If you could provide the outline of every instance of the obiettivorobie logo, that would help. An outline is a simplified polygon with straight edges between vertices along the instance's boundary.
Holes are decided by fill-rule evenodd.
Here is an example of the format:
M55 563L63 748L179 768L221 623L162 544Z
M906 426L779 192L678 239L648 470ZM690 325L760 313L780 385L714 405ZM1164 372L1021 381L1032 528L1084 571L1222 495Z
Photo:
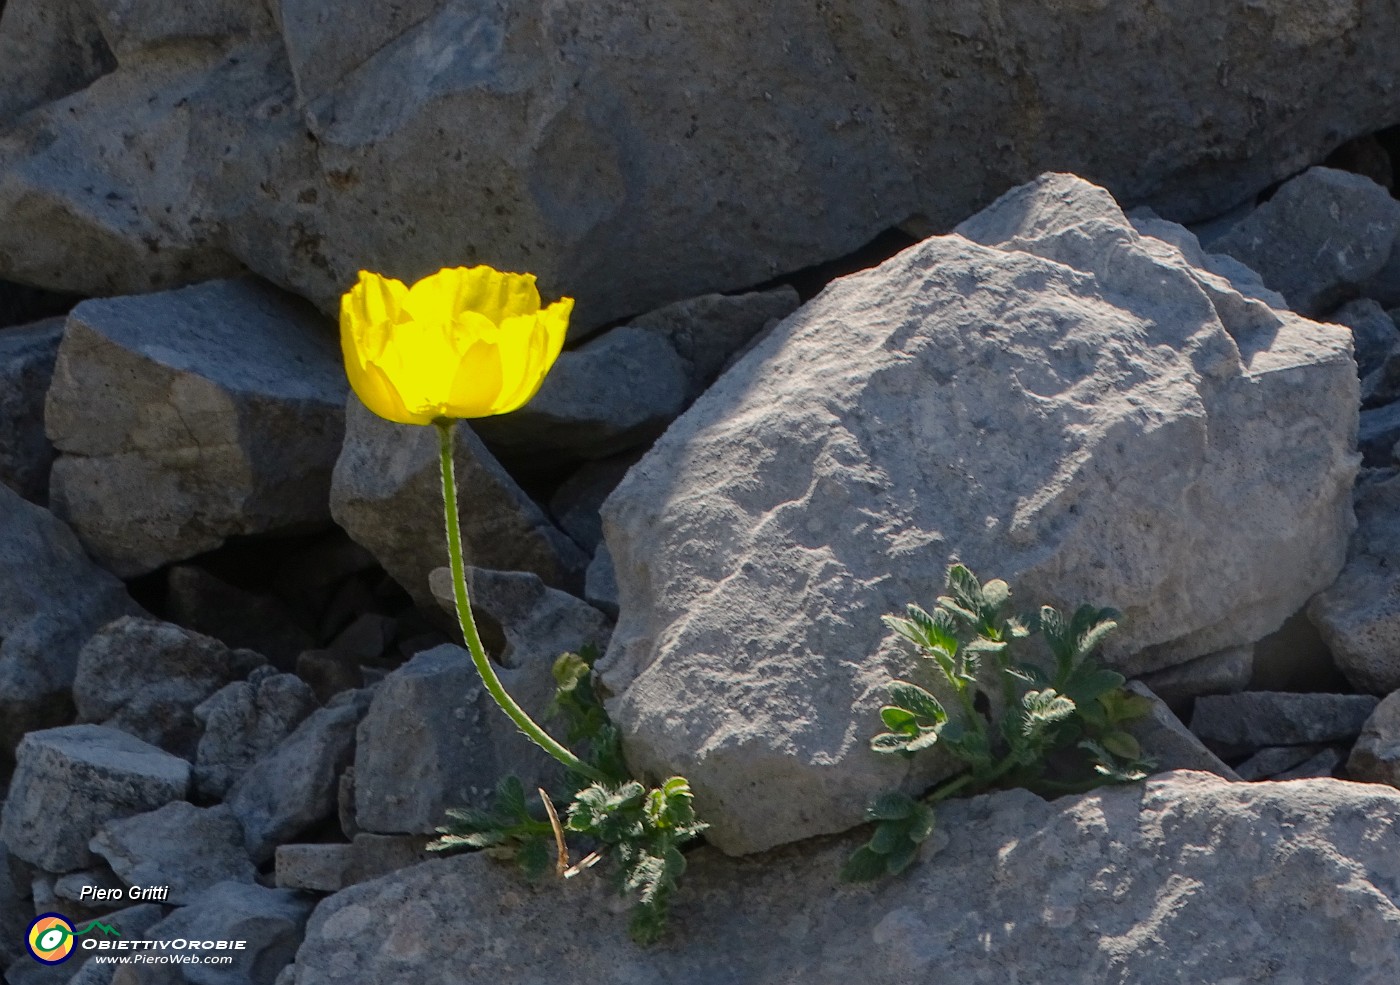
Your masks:
M75 938L96 931L111 937L121 936L116 929L95 919L78 931L65 916L57 913L47 913L37 917L29 927L26 942L30 954L36 961L48 965L61 964L71 956L75 946Z

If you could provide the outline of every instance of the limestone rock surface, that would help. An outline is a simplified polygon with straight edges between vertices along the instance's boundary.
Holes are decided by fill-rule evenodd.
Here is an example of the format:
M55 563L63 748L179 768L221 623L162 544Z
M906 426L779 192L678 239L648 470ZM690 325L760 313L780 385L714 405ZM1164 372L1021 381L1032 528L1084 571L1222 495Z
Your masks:
M667 941L651 949L631 946L606 879L581 878L529 889L512 870L478 855L431 861L336 894L317 906L289 980L292 985L455 985L468 967L477 980L512 985L555 980L561 967L579 981L842 985L868 981L939 982L955 967L958 980L1078 985L1087 981L1163 985L1345 981L1357 985L1387 985L1400 975L1400 862L1392 843L1400 817L1400 793L1388 787L1321 780L1276 784L1227 783L1209 774L1181 772L1049 803L1019 790L939 805L935 844L903 876L870 887L839 884L835 874L865 833L735 861L705 849L692 854ZM500 941L529 938L530 949L501 948ZM1307 933L1289 933L1300 914L1308 914ZM448 920L457 932L436 932Z
M464 0L342 1L331 16L321 0L279 0L272 18L262 4L13 0L0 33L0 91L0 164L0 277L91 294L137 293L248 268L329 308L362 266L413 280L452 259L535 271L550 290L580 298L578 324L595 326L712 290L735 290L849 252L916 215L940 230L1051 166L1096 176L1122 199L1184 222L1216 215L1354 138L1393 125L1400 13L1390 3L1298 3L1259 10L1203 0L1010 6L988 0L833 5L614 1L579 5L520 0L488 7Z
M632 766L648 776L687 775L718 847L737 854L852 826L874 794L899 782L928 782L867 748L888 681L913 661L879 621L914 600L929 605L951 559L1011 583L1017 605L1111 605L1124 615L1105 657L1132 676L1264 637L1334 579L1351 533L1358 390L1349 331L1276 309L1252 273L1205 255L1185 229L1157 220L1131 224L1105 191L1072 176L1048 175L1010 193L949 236L928 239L869 271L839 280L789 318L708 390L635 465L603 506L604 531L618 579L620 620L600 672Z

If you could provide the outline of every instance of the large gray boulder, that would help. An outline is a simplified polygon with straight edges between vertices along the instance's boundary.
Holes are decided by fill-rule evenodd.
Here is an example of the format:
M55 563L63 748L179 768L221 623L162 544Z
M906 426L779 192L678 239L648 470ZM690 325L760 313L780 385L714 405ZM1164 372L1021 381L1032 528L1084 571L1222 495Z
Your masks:
M332 328L302 303L252 279L208 283L172 292L83 302L70 314L47 402L46 427L61 456L53 467L51 496L54 512L72 524L88 551L118 575L133 576L218 547L230 536L314 528L330 521L327 505L331 471L343 439L343 406L348 388Z
M430 572L448 563L444 534L442 485L436 429L396 424L373 415L352 393L346 408L346 438L333 474L329 505L336 521L357 543L366 548L423 609L437 609L429 584ZM550 585L565 587L580 586L588 558L544 513L517 484L464 422L454 428L454 461L461 531L467 564L485 568L534 572Z
M120 581L91 562L70 529L47 510L26 501L6 485L0 484L0 776L6 772L12 751L24 733L71 721L72 689L81 646L99 627L118 617L141 612Z
M1137 232L1105 192L1073 176L1051 175L1014 191L946 237L928 239L875 269L837 281L783 324L725 375L635 465L602 508L618 582L621 618L600 671L632 766L647 776L688 775L715 845L735 854L852 826L876 792L910 778L905 762L869 751L886 680L913 662L879 620L916 600L929 605L951 558L1011 583L1019 605L1113 605L1124 617L1105 654L1129 675L1167 667L1267 635L1336 576L1351 528L1358 390L1349 331L1272 308L1256 278L1201 254L1189 232L1156 219L1140 224L1181 244Z
M561 967L576 981L847 985L852 982L1035 982L1039 985L1312 982L1388 985L1400 975L1400 859L1385 833L1400 822L1400 793L1391 788L1326 780L1281 784L1231 784L1207 774L1178 772L1137 785L1048 802L1020 790L939 805L936 831L919 860L904 875L870 886L840 885L837 870L867 832L737 862L705 849L692 854L665 944L647 949L631 945L607 880L592 876L528 888L514 871L479 854L429 862L337 894L320 904L312 917L290 981L295 985L446 985L463 981L530 983L556 980ZM1306 933L1290 933L1301 912L1308 915ZM529 939L529 948L502 948L501 941ZM437 932L449 920L454 933Z
M1268 9L1195 0L1163 6L1146 0L1053 6L958 0L937 5L901 0L872 12L867 4L637 2L565 5L523 0L488 7L468 0L343 1L330 16L322 0L280 0L274 24L258 4L13 0L0 33L6 74L22 91L0 104L1 277L89 293L134 293L248 267L329 307L362 266L413 279L456 260L533 270L551 290L579 297L578 324L593 326L711 290L732 290L848 252L915 215L942 230L1010 187L1054 166L1094 175L1126 202L1149 202L1177 221L1210 217L1324 156L1347 139L1392 125L1400 68L1393 50L1400 14L1391 3L1286 4Z
M50 872L63 873L86 867L94 861L88 843L103 824L149 811L186 797L189 785L189 764L120 730L94 725L75 725L30 733L19 746L15 774L0 817L0 839L14 856Z

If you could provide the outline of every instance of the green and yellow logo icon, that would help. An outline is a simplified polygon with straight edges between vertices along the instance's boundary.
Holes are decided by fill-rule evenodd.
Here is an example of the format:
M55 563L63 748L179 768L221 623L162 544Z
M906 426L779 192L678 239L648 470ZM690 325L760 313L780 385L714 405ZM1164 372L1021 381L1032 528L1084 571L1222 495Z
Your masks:
M58 964L68 959L74 948L74 928L64 916L54 913L49 913L38 916L29 927L27 943L31 955L38 961L45 964Z

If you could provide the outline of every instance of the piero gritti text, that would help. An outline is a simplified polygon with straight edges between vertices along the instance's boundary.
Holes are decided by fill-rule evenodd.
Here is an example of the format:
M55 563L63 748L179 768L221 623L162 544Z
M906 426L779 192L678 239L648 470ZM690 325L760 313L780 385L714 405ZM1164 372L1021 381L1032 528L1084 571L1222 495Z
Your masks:
M93 886L83 886L79 893L79 902L98 901L122 901L165 902L169 894L169 886L133 886L126 888L104 888Z

